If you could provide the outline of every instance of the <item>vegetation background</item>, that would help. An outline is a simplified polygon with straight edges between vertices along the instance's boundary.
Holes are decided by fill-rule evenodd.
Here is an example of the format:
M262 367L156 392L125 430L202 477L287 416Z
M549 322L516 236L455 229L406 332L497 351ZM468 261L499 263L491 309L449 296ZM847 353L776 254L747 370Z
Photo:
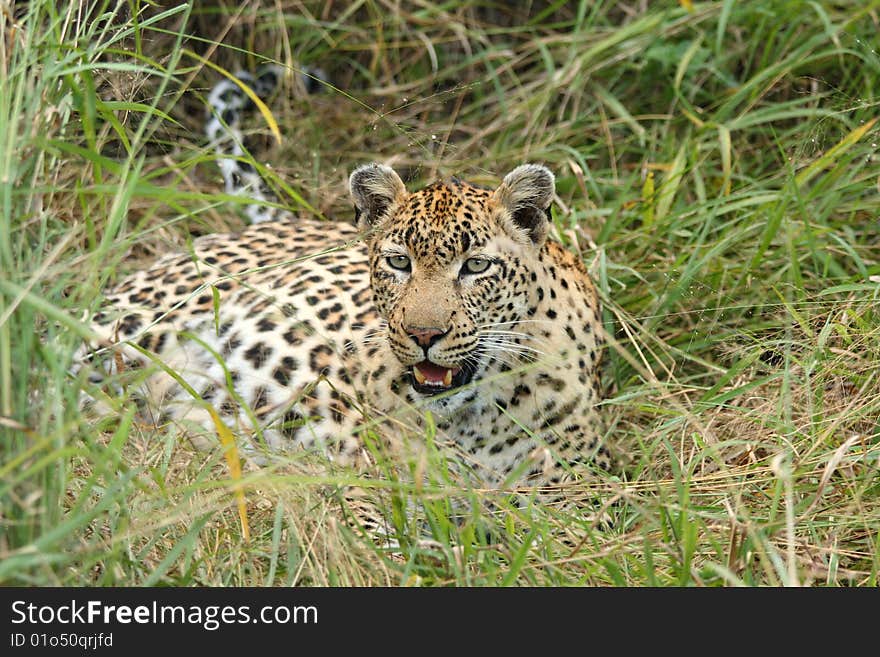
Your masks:
M0 2L0 583L38 585L509 585L877 585L880 566L880 179L878 140L880 2L874 0L733 2L490 2L379 0L148 2L143 1ZM231 471L221 454L194 451L180 427L150 424L124 391L110 398L110 411L96 418L78 410L83 380L69 373L74 352L88 330L82 318L101 304L100 290L168 250L184 249L194 235L238 229L244 224L202 135L206 93L225 70L252 69L268 59L290 68L321 66L332 84L309 96L293 75L270 105L284 138L276 145L259 113L252 118L251 150L290 206L301 212L350 221L345 176L357 164L377 159L393 164L413 187L451 173L489 185L521 161L544 161L557 175L556 235L588 262L605 302L608 436L629 451L626 471L583 485L582 495L599 502L612 524L597 524L589 513L537 504L521 509L502 504L454 523L443 485L415 489L393 478L360 482L387 496L402 547L389 551L347 524L338 489L355 478L344 471L311 476L276 469ZM416 543L405 505L420 507L434 543Z

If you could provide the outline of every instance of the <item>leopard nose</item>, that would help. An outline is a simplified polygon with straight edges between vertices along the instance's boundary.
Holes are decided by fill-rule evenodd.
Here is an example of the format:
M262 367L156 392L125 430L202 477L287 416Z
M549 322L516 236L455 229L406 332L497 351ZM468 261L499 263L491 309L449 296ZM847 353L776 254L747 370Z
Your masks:
M450 331L436 328L426 327L407 327L406 331L410 338L426 350L446 335Z

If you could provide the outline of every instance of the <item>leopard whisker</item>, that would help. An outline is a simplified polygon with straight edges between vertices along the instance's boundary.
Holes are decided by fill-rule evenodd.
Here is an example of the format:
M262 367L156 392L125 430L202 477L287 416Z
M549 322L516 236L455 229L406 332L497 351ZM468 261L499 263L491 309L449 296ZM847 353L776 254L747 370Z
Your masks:
M532 319L521 319L517 320L510 320L502 322L487 323L476 327L480 329L502 326L513 326L530 323L531 324L556 324L556 320Z
M546 355L545 352L530 345L524 345L513 341L496 338L488 338L481 340L481 343L490 346L510 351L515 351L533 353L542 355Z

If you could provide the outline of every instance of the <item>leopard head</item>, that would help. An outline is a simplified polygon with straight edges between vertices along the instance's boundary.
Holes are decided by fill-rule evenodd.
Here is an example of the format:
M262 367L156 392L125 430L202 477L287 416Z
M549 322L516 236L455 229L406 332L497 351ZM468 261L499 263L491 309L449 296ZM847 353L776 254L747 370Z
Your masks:
M485 189L455 179L436 183L410 194L394 169L374 163L355 169L349 180L359 223L369 247L372 296L378 311L387 322L386 337L395 356L409 373L410 385L417 396L429 398L442 393L444 409L455 408L455 399L466 400L459 389L486 376L517 353L515 332L537 304L533 273L548 233L554 176L544 165L525 164L512 170L495 190Z

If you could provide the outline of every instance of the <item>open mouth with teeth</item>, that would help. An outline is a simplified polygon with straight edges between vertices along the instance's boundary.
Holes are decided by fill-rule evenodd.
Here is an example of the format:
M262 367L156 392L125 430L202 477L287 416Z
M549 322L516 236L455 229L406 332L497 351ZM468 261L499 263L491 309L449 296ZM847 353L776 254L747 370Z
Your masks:
M412 366L410 371L412 386L419 393L432 395L444 392L464 385L470 381L473 375L473 369L465 366L445 367L425 360Z

